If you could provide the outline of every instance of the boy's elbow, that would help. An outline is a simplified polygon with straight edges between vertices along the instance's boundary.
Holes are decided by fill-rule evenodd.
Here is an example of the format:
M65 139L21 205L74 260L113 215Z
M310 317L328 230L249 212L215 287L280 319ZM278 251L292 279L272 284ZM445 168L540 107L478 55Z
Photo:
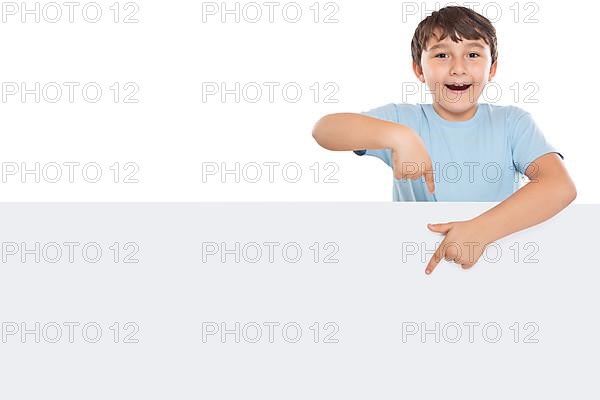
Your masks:
M566 206L572 203L577 197L577 190L575 185L571 179L568 179L564 187L561 191L564 195Z
M324 122L327 118L328 116L326 115L318 120L316 124L314 126L312 131L312 135L315 140L318 144L322 146L323 128Z
M319 138L318 121L313 128L312 132L312 136L318 144L319 142Z
M577 197L577 190L574 183L572 181L571 184L570 197L570 201L569 203L573 202Z

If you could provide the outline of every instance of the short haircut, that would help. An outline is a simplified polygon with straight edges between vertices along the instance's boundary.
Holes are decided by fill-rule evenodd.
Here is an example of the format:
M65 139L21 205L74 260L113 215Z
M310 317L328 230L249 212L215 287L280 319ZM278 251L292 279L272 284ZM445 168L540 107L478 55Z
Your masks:
M468 8L460 6L448 6L434 12L429 16L420 22L414 34L411 45L412 59L419 66L421 66L421 55L430 38L434 35L440 42L449 35L454 42L458 42L461 39L474 40L483 39L490 48L492 60L492 65L497 59L497 45L496 30L488 19L472 10ZM434 32L437 28L441 29L442 34L438 39Z

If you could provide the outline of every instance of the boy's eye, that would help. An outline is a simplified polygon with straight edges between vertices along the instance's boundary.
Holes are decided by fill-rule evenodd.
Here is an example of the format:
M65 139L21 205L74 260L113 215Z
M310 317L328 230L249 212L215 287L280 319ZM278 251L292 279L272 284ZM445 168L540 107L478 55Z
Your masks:
M472 52L468 53L471 58L477 58L481 56L477 53L475 52ZM436 58L446 58L447 54L445 53L439 53L434 56Z

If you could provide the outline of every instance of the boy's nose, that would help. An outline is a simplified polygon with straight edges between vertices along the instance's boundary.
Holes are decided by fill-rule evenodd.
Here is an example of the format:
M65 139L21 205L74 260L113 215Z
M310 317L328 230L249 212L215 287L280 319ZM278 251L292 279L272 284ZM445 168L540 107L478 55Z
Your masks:
M452 64L450 72L451 75L460 74L464 74L466 70L462 61L463 60L457 60Z

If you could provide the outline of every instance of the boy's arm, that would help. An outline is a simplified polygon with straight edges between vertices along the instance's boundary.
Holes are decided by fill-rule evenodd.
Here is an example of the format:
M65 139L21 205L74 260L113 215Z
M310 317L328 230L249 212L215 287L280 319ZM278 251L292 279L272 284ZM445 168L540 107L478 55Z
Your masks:
M392 148L397 140L399 136L403 135L407 128L403 125L354 113L338 113L324 116L315 124L312 134L317 143L325 149L337 151Z
M552 217L573 202L577 195L575 186L562 162L556 153L548 153L538 158L528 166L525 174L531 181L518 190L499 204L474 219L478 223L488 232L488 237L494 241L518 231L522 230L540 223Z
M556 153L549 153L535 159L528 167L525 173L531 181L499 204L475 218L467 221L462 221L428 225L429 229L445 235L444 239L438 247L428 263L425 272L430 275L442 259L455 262L462 265L465 269L473 266L482 254L487 245L503 237L545 221L567 207L577 196L576 189L563 164Z
M339 151L348 150L379 149L391 149L392 156L389 165L393 168L395 179L417 179L423 176L431 194L435 191L434 177L432 163L424 143L417 133L408 126L359 114L348 113L329 114L319 120L315 126L312 135L319 145L326 149Z

